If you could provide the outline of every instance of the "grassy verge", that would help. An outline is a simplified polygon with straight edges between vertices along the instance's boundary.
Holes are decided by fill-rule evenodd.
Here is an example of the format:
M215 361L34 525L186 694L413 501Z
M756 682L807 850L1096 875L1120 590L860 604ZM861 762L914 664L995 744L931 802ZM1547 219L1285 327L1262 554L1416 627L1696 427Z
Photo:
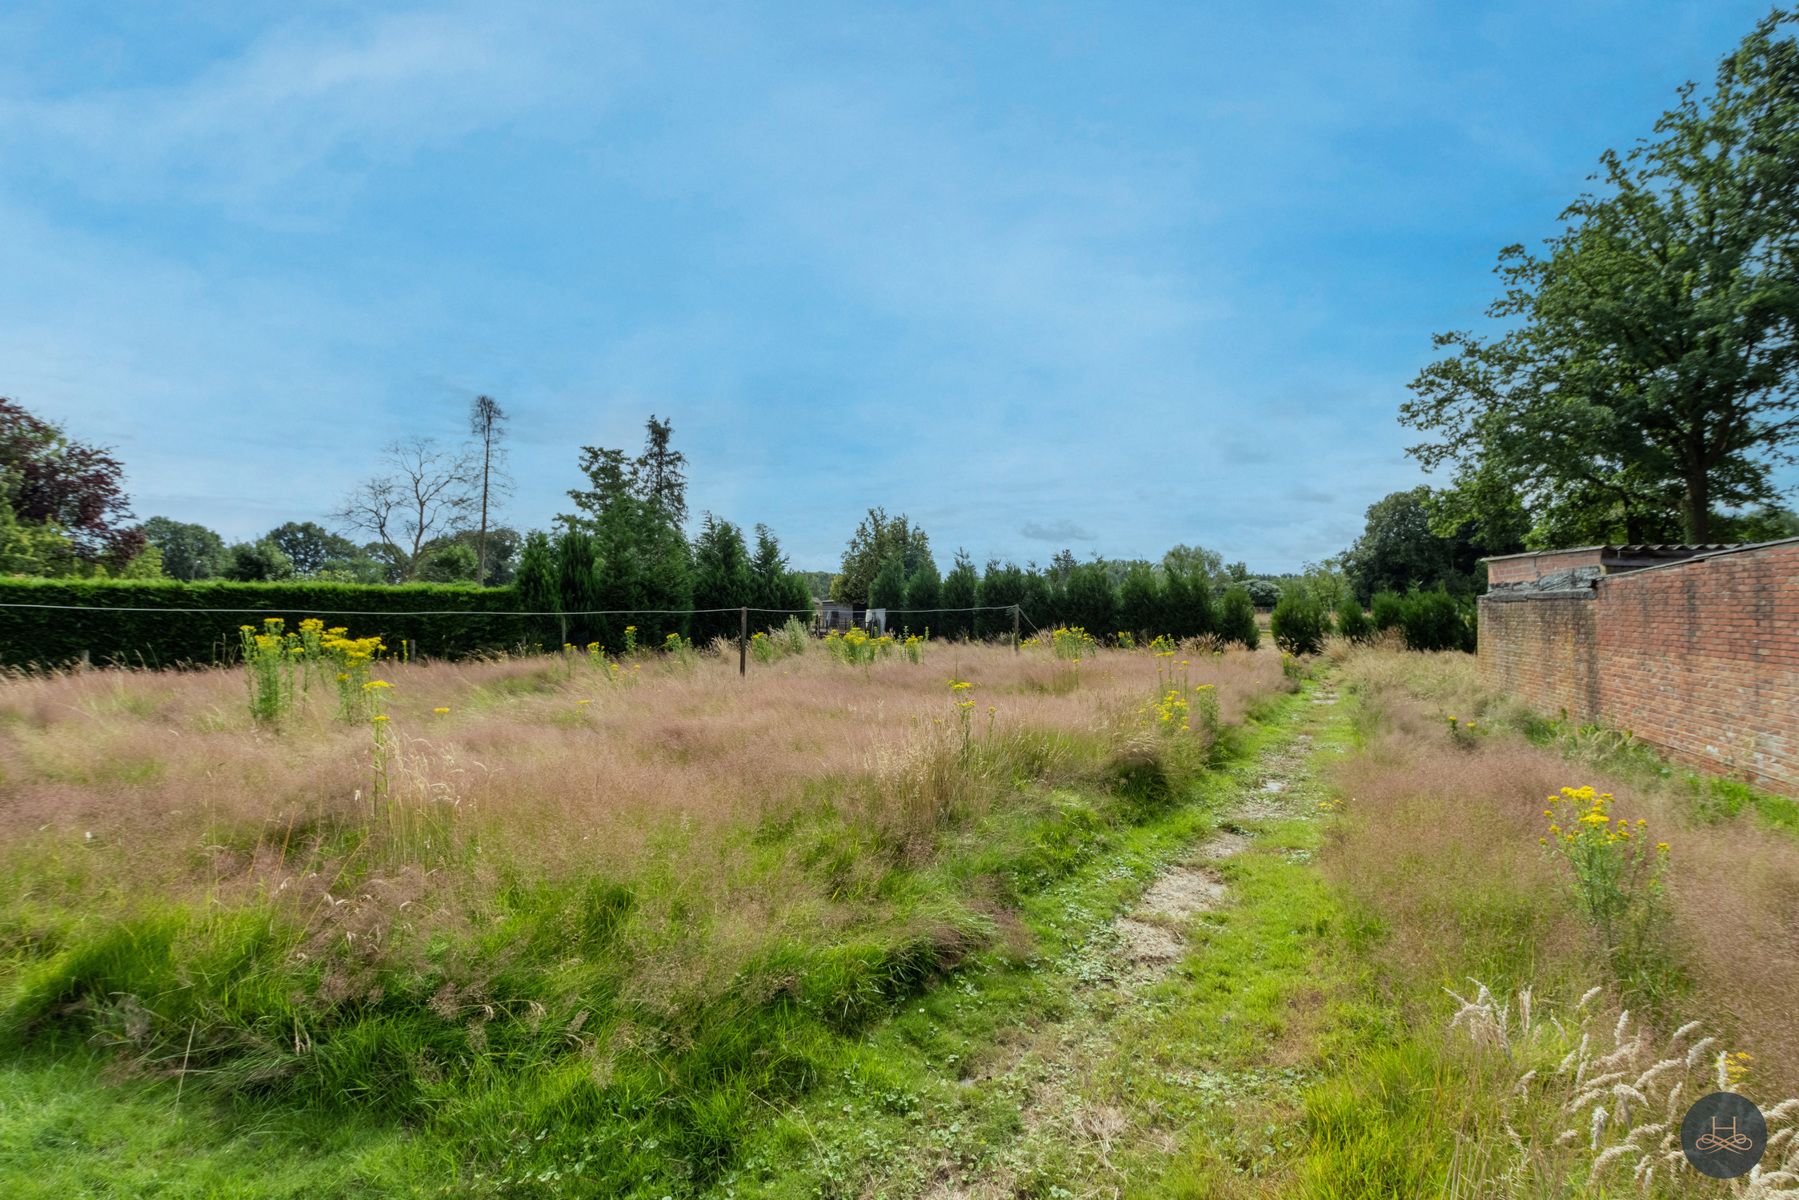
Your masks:
M1359 1021L1343 1027L1330 1067L1305 1093L1306 1142L1298 1195L1566 1196L1732 1194L1683 1166L1674 1131L1688 1102L1721 1086L1744 1092L1787 1121L1799 1105L1779 1106L1795 1089L1789 999L1799 981L1790 898L1799 870L1791 839L1749 803L1733 815L1694 805L1685 777L1648 760L1641 751L1536 723L1482 686L1459 658L1364 652L1345 667L1357 750L1331 773L1335 796L1317 866L1344 912L1338 943ZM1624 970L1579 906L1567 863L1545 846L1543 796L1569 783L1591 783L1671 845L1653 964ZM1756 927L1719 946L1713 916L1722 910L1758 912Z
M1554 748L1571 760L1647 786L1663 785L1684 798L1693 817L1711 823L1726 823L1750 813L1766 827L1799 835L1799 801L1762 790L1747 783L1697 771L1667 761L1651 746L1635 739L1631 733L1594 724L1578 725L1570 721L1526 712L1513 715L1513 726L1534 744Z

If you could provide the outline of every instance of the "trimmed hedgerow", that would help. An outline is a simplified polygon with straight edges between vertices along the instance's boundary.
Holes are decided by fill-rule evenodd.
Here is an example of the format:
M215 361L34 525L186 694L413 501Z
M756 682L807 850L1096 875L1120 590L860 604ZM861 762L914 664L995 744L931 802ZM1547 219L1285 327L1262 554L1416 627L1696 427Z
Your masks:
M238 627L267 615L295 621L312 615L349 628L358 636L378 635L396 650L408 642L413 653L449 658L515 648L528 639L514 589L422 584L379 586L332 583L247 583L216 581L57 580L0 577L0 666L59 666L87 657L94 662L162 667L222 662L234 658L240 643Z

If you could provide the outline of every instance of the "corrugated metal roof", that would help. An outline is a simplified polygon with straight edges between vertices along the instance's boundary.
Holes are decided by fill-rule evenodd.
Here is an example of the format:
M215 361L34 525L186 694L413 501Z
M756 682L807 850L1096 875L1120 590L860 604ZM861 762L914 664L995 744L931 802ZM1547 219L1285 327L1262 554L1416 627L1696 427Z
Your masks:
M1604 551L1637 554L1689 554L1707 553L1737 548L1744 544L1730 543L1718 543L1714 544L1633 544L1601 547Z
M1741 548L1742 544L1719 543L1715 544L1645 544L1595 545L1536 550L1484 557L1477 561L1494 562L1566 554L1596 552L1606 555L1614 554L1682 557Z
M1628 574L1637 574L1644 570L1659 570L1683 566L1720 556L1765 550L1769 548L1799 543L1799 537L1789 537L1756 543L1728 544L1706 549L1687 557L1678 557L1668 562L1645 568Z

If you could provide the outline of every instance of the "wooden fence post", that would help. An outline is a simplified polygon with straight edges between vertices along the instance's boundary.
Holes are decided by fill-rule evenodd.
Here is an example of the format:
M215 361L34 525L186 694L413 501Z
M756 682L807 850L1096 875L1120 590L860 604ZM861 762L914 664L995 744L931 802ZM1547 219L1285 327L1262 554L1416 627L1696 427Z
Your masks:
M740 676L747 675L748 610L748 606L740 607L740 637L739 641L740 655Z
M1015 653L1020 653L1020 606L1015 603L1012 607L1012 647Z

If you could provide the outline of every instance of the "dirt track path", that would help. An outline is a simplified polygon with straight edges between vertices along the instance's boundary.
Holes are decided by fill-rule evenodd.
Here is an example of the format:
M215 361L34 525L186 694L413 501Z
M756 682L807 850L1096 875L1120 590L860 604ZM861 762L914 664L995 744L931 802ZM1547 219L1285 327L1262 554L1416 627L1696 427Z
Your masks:
M981 1200L1036 1193L1031 1181L1043 1164L1054 1163L1060 1195L1115 1196L1137 1193L1163 1174L1164 1161L1192 1144L1181 1128L1184 1118L1152 1098L1135 1094L1126 1081L1141 1072L1191 1081L1194 1088L1226 1103L1255 1105L1283 1092L1289 1102L1302 1074L1275 1043L1263 1064L1232 1061L1227 1071L1187 1038L1158 1036L1183 1021L1182 969L1193 957L1212 953L1204 933L1236 905L1232 861L1249 854L1277 854L1302 863L1309 852L1270 844L1274 830L1315 816L1318 797L1311 770L1321 749L1318 735L1334 718L1337 696L1328 678L1313 688L1274 726L1272 738L1255 758L1232 768L1234 787L1218 814L1216 829L1151 881L1134 908L1104 925L1086 944L1052 965L1075 978L1070 1009L1011 1049L1008 1063L977 1083L1016 1097L1020 1117L1016 1137L973 1170L948 1163L924 1195L929 1200Z

